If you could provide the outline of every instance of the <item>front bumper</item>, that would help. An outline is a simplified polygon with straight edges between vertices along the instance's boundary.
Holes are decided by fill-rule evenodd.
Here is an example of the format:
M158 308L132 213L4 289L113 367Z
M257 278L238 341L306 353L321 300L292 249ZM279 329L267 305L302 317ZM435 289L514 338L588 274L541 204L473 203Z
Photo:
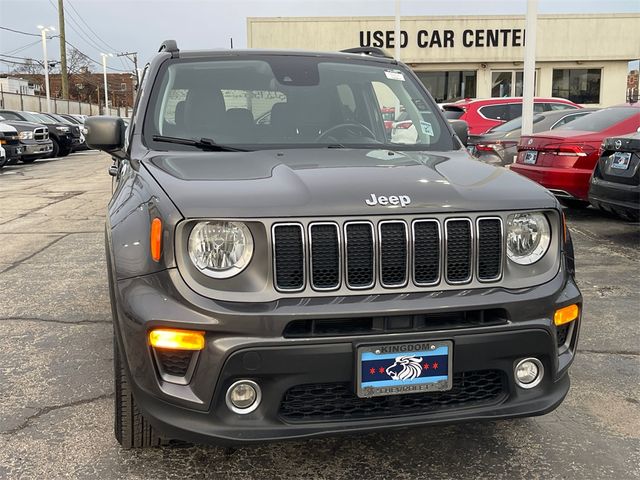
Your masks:
M527 165L519 163L515 163L510 166L511 171L516 172L538 183L551 191L557 196L565 198L573 198L586 201L588 199L589 181L593 170L570 168L561 168L532 165Z
M4 143L3 147L5 151L6 159L7 157L9 163L14 163L18 161L23 152L23 149L21 145L5 144Z
M559 352L552 316L555 309L573 303L581 303L581 295L572 279L562 274L547 284L517 291L494 288L471 291L349 297L345 298L293 299L265 304L220 303L198 296L182 283L179 273L175 269L112 284L116 329L136 400L143 413L158 430L170 437L196 442L233 443L256 442L450 422L538 415L553 410L564 399L569 387L568 368L573 359L579 330L579 319L575 321L570 339ZM291 419L282 414L281 404L287 392L294 387L311 384L345 384L353 391L357 345L419 341L453 340L453 376L477 371L499 371L503 380L501 394L486 402L452 405L416 415L411 409L361 418L324 416L319 419ZM303 318L343 318L384 313L398 315L409 313L456 311L499 307L507 311L510 319L505 325L338 337L283 338L284 327L292 320ZM178 385L161 380L146 338L148 330L158 326L198 329L207 331L207 346L200 354L189 385ZM224 395L229 386L239 379L253 380L261 386L263 400L255 411L246 415L233 414L225 404ZM542 361L546 375L538 387L528 390L518 388L512 379L515 361L527 357L536 357Z
M43 156L51 152L53 148L51 140L46 142L23 143L22 150L22 157Z

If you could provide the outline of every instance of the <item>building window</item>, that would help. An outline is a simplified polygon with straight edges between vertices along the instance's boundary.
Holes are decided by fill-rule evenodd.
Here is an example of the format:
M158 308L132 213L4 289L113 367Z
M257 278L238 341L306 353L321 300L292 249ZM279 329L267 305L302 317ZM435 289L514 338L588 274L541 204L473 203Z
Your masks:
M564 98L579 104L596 104L600 103L600 99L601 69L553 69L552 96L557 97Z
M492 80L491 97L521 97L523 94L523 70L510 70L508 71L492 71ZM537 71L534 78L534 95L535 95L537 84Z
M476 87L477 71L449 71L447 72L415 72L420 80L438 103L445 103L454 101L465 98L476 98Z

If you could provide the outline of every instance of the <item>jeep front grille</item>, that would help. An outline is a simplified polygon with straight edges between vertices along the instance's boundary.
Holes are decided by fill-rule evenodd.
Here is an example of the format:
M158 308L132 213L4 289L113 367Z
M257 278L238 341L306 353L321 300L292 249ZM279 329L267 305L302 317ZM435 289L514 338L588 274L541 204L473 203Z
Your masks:
M478 217L475 222L468 218L451 218L442 219L420 218L409 222L402 219L384 219L375 223L367 221L312 222L304 226L300 223L275 223L272 228L275 287L282 292L301 292L309 284L314 291L338 290L343 285L350 290L368 290L378 285L385 289L396 289L405 287L410 283L418 287L437 285L444 282L452 286L469 284L475 278L481 282L496 282L502 278L504 236L501 217Z

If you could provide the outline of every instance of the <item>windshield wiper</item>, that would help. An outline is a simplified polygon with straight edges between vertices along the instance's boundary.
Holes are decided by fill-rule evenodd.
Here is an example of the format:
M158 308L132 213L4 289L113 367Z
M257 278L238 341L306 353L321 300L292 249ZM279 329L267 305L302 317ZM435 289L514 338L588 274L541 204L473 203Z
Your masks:
M213 139L207 138L202 138L198 140L160 135L153 135L152 138L155 141L192 146L207 151L245 152L250 150L233 147L216 143Z

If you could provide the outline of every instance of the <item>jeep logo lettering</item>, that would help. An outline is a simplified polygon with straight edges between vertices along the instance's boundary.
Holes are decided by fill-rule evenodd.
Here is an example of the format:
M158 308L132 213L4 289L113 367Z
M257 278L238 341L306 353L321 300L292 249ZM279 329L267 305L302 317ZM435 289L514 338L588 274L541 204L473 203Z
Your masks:
M401 195L397 196L393 195L387 197L382 195L376 196L376 194L370 194L370 198L366 199L365 203L370 206L383 205L381 206L392 205L394 206L399 205L404 208L410 204L411 200L409 196L405 195Z

